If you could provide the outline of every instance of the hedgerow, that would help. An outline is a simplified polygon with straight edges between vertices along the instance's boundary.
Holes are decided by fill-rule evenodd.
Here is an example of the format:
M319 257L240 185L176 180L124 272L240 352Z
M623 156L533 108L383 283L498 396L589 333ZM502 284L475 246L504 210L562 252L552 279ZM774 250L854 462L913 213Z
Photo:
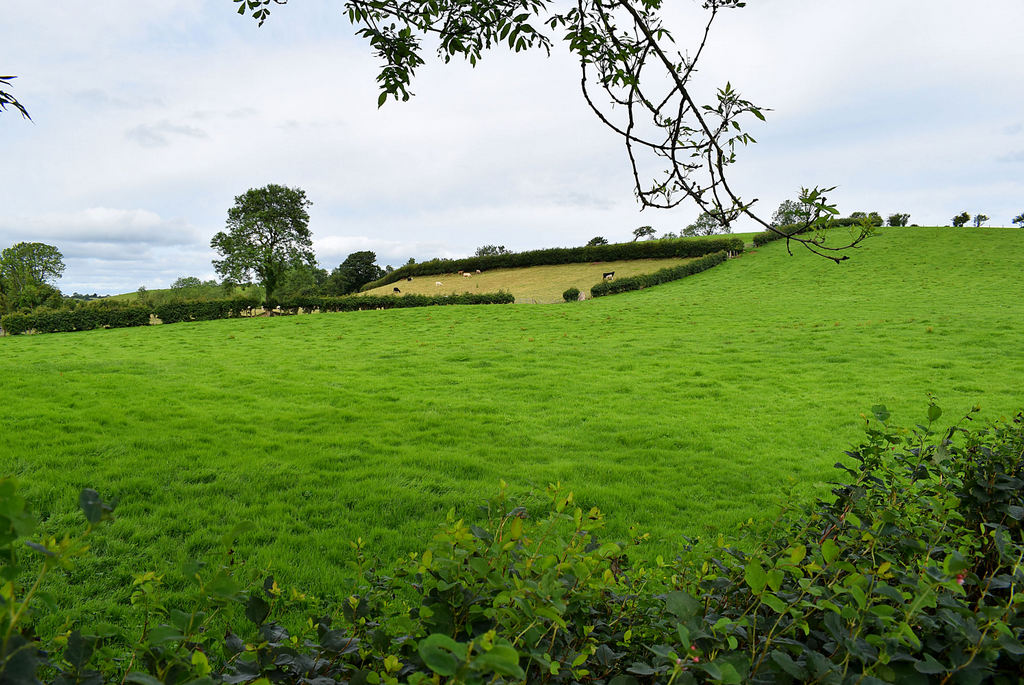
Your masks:
M496 255L478 256L459 259L438 259L402 266L380 279L362 286L364 291L416 276L502 268L518 268L542 265L661 258L693 258L720 251L742 252L744 248L743 240L737 237L717 236L716 237L669 239L565 248L554 248Z
M244 312L262 306L288 314L296 314L298 310L334 312L465 304L514 304L514 296L506 292L492 293L429 296L423 295L389 296L299 297L283 302L272 302L261 305L259 298L235 298L219 300L201 300L166 303L152 308L136 305L116 305L109 303L95 307L87 305L71 310L40 310L25 314L11 314L0 318L0 328L12 335L33 331L40 333L66 332L118 327L149 325L151 312L164 324L188 321L210 320L242 316Z
M868 231L872 227L876 228L882 225L881 217L872 211L870 216L859 217L831 218L821 225L813 224L809 225L797 224L779 226L776 231L768 230L755 234L752 240L755 247L759 247L767 243L782 239L788 236L809 233L821 229L862 226Z
M680 279L706 270L724 262L728 257L728 253L723 251L711 254L690 262L674 267L669 267L649 274L645 274L608 281L602 281L591 288L591 297L599 297L633 290L637 290Z
M48 641L33 634L31 624L54 609L35 601L46 575L86 551L80 537L23 542L34 524L11 480L0 480L0 561L6 582L1 620L0 681L16 683L259 683L516 683L835 683L1013 683L1024 673L1024 537L1024 413L1007 422L967 429L966 420L939 431L940 409L932 402L925 422L907 430L890 423L888 410L878 405L865 420L866 439L849 453L831 498L785 510L760 541L737 547L720 543L706 554L685 548L676 560L637 564L630 556L645 536L615 541L603 539L604 515L551 485L547 512L531 512L500 493L475 523L449 516L426 549L389 568L369 559L361 541L352 542L355 583L340 606L323 606L269 578L261 586L245 589L233 577L235 550L228 550L219 562L189 565L184 575L195 589L193 606L169 607L162 597L162 575L147 571L134 579L132 603L145 611L140 632L76 626ZM91 534L113 508L87 489L79 499ZM139 634L128 643L111 636ZM230 546L238 530L224 536Z

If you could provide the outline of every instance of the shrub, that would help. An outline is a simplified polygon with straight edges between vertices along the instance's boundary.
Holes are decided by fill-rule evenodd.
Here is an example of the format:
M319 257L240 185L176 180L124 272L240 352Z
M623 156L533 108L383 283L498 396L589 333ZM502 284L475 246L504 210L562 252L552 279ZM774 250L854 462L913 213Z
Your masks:
M597 297L645 288L680 279L708 269L725 261L729 254L723 251L711 254L696 260L674 267L669 267L650 274L646 274L618 279L611 281L603 281L591 287L591 297Z
M719 251L741 252L744 246L742 238L733 237L710 237L656 240L566 248L557 248L462 259L436 259L425 262L408 264L363 287L364 291L405 279L410 276L422 276L456 272L559 264L661 258L693 258Z
M20 561L21 553L37 554L42 566L37 578L85 550L74 537L21 544L33 524L11 481L0 481L0 558L4 560L6 610L0 616L6 636L0 669L13 682L32 683L39 675L60 682L208 683L299 682L319 683L536 682L562 683L697 682L744 683L845 682L1017 682L1024 665L1024 584L1022 522L1024 511L1024 419L967 429L965 421L938 431L941 410L933 403L927 409L927 421L907 430L890 423L886 407L876 406L865 420L866 439L849 453L831 498L782 512L774 528L742 548L724 545L647 565L631 562L630 551L646 537L615 541L603 539L604 516L554 485L548 488L550 507L537 516L507 500L503 489L475 524L449 516L423 552L409 556L385 573L353 542L356 586L337 609L312 613L300 594L280 588L273 578L245 593L231 576L232 562L192 566L197 603L184 612L160 601L161 576L151 572L135 578L133 603L160 608L148 614L144 636L122 656L80 628L43 643L26 626L27 611L53 611L30 601L40 584L19 583L31 569ZM112 509L88 489L79 498L92 530ZM212 617L233 604L246 618L227 629L213 629Z
M566 290L562 293L563 300L567 302L578 301L580 293L579 289L575 287L571 287Z

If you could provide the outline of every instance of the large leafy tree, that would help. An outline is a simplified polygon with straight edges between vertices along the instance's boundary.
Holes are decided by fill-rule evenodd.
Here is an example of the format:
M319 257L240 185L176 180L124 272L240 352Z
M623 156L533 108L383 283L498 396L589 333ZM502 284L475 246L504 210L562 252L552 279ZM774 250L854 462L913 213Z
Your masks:
M59 292L54 286L65 270L62 253L54 246L37 242L20 242L0 252L0 308L6 311L27 307L32 308L46 302L59 303L61 298Z
M254 276L264 288L266 301L270 302L285 271L299 264L315 265L309 221L308 207L312 204L302 189L271 184L261 188L251 189L235 198L235 205L228 210L227 230L217 233L211 241L211 246L222 258L212 262L221 278L237 283L251 280Z
M661 15L665 0L381 0L338 0L347 16L380 60L378 105L382 105L390 98L408 100L415 71L424 63L424 43L434 44L442 61L461 56L475 65L486 49L505 44L517 52L534 47L549 51L557 43L565 44L578 60L582 95L599 120L623 139L631 168L636 196L643 207L673 208L689 198L703 212L721 218L726 227L743 215L771 231L782 232L755 212L756 198L743 197L726 177L739 149L756 141L744 128L752 118L764 120L762 109L742 97L729 82L703 101L690 86L715 21L722 12L745 6L741 0L703 0L706 16L700 43L687 49L677 46ZM847 245L825 245L818 232L786 237L838 262L846 257L841 251L865 239L867 230L855 234ZM833 188L813 188L807 195L815 209L804 223L824 225L836 211L825 195ZM240 14L250 13L262 26L274 6L287 4L288 0L234 0Z

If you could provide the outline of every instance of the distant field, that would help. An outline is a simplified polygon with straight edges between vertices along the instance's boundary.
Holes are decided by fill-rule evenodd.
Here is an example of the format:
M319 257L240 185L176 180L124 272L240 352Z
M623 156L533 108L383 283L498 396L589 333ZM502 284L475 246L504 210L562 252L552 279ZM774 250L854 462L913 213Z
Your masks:
M693 260L672 258L539 266L519 269L496 269L465 277L457 273L415 277L412 281L402 281L366 291L367 294L392 294L395 287L399 288L402 294L445 294L507 291L515 295L517 303L553 303L562 301L562 293L570 287L575 287L589 295L590 288L602 280L603 273L614 271L617 278L655 272L660 269L677 265Z
M95 558L81 563L55 591L60 602L83 614L127 614L131 575L149 569L166 571L187 557L208 555L219 535L246 518L257 525L235 548L245 575L267 572L319 595L344 596L348 590L349 540L360 536L387 560L417 548L449 509L468 517L506 479L513 497L531 506L548 483L561 481L584 506L597 505L609 514L611 538L627 538L632 524L653 537L637 554L673 554L683 536L734 532L744 521L765 522L780 501L799 501L827 493L843 450L861 437L861 413L882 402L901 423L924 421L928 393L934 393L950 419L979 402L987 418L1024 408L1024 302L1018 292L1024 261L1024 230L883 229L840 266L774 243L691 278L650 289L581 303L530 306L444 307L224 321L0 339L0 472L18 475L50 532L77 524L76 493L87 485L120 500L117 521L94 539Z

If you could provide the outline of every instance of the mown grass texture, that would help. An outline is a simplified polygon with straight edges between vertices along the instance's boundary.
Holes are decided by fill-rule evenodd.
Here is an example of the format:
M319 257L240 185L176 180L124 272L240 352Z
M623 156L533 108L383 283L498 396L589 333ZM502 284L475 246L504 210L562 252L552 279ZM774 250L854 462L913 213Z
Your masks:
M237 545L237 560L318 595L343 596L349 589L349 540L362 537L369 551L389 560L414 549L451 507L467 516L504 481L528 504L548 482L561 481L584 506L597 505L609 515L613 535L627 538L630 524L653 537L640 554L672 554L682 534L708 536L730 532L747 519L763 522L781 500L825 494L840 452L860 436L858 413L885 403L901 422L923 421L927 393L935 393L948 415L978 403L993 418L1024 406L1024 313L1017 286L1024 261L1024 231L884 228L840 266L775 243L681 282L583 303L529 306L448 307L214 322L0 339L0 472L18 476L44 519L44 530L60 531L77 522L76 497L83 486L120 499L117 521L94 540L94 555L69 574L57 597L86 615L124 612L132 574L208 553L218 537L242 519L257 524Z
M403 280L366 291L366 294L381 295L392 294L393 288L398 287L402 294L422 294L427 295L495 292L502 290L512 293L518 303L550 303L561 302L563 292L572 286L589 295L590 288L602 280L603 273L614 272L617 278L646 274L692 261L691 259L669 258L535 266L521 269L494 269L467 277L454 273L415 277L411 282Z

